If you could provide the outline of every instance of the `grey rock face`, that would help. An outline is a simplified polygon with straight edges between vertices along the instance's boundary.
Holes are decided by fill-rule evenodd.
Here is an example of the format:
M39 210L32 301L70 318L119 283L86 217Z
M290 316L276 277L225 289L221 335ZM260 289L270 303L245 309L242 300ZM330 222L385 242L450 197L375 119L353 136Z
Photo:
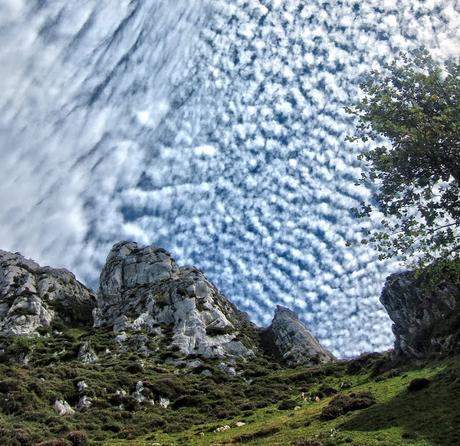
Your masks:
M199 270L191 267L179 267L169 253L163 249L152 246L140 247L134 242L120 242L113 247L101 274L99 291L97 297L98 306L94 313L94 327L111 326L116 331L135 330L144 330L162 337L174 348L186 355L195 354L208 357L247 356L253 354L252 350L244 345L239 339L241 330L251 325L246 316L235 308L205 277Z
M47 267L43 267L17 253L12 253L0 250L0 333L7 335L31 335L36 334L38 329L49 326L57 316L70 325L92 325L92 311L95 305L95 297L93 292L77 281L74 275L65 269L54 269Z
M393 274L387 278L380 300L394 323L392 328L395 335L395 353L420 358L428 354L437 352L441 353L460 349L460 327L458 322L460 315L460 289L455 284L443 279L435 285L431 282L430 272L427 270L418 276L412 271Z
M278 305L271 325L265 332L263 336L266 344L275 354L280 356L289 366L306 365L310 366L316 364L329 362L335 359L333 355L321 345L317 339L311 334L299 320L296 314L284 307Z

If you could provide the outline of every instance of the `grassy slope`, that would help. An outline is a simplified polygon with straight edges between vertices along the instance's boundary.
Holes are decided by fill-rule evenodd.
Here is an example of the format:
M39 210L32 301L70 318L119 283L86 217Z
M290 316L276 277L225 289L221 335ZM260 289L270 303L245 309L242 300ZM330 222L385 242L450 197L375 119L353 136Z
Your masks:
M300 408L289 411L279 411L276 404L256 411L248 417L240 417L198 426L180 434L151 434L141 440L130 442L131 446L146 446L156 442L162 445L222 445L226 444L271 445L309 444L307 440L315 440L324 445L338 445L343 444L369 446L415 445L419 446L432 445L452 446L460 444L460 357L455 357L444 361L428 364L423 367L414 367L394 373L390 372L377 377L370 377L367 371L356 375L342 374L329 376L322 380L332 387L339 387L344 380L351 381L352 387L346 392L371 391L376 398L377 404L367 409L356 411L327 422L319 419L321 411L333 397L325 398L318 402L302 402L298 395L293 396ZM415 392L408 392L406 388L411 379L428 376L432 381L431 387ZM299 371L283 371L276 374L279 380L285 380ZM215 433L214 429L227 424L233 428L225 432ZM127 441L109 441L102 444L108 446L125 445ZM240 427L234 426L237 421L244 421L247 425ZM318 387L318 382L313 387Z
M0 445L6 446L22 444L13 438L19 432L25 433L30 445L40 440L64 437L68 431L84 430L95 445L112 446L118 445L145 446L157 443L161 445L210 445L229 444L266 445L294 445L303 440L316 440L325 445L438 445L447 446L460 445L460 356L432 362L390 368L382 356L308 369L283 369L264 358L237 365L244 377L231 378L219 372L215 362L211 361L203 366L214 374L212 378L200 375L202 368L192 371L165 366L163 356L147 359L135 354L102 354L106 347L111 347L109 333L100 333L89 336L82 331L75 330L45 341L30 341L31 347L22 339L19 345L11 345L10 350L32 348L31 363L26 366L0 364ZM340 392L371 391L378 403L369 408L347 414L331 421L321 421L318 416L332 397L310 402L302 401L301 394L312 395L323 385L339 390L344 381L352 386ZM74 405L79 397L75 384L82 380L88 384L88 396L93 399L93 407L72 417L58 417L51 406L56 399L65 399ZM168 409L147 405L139 405L129 396L140 379L151 391L152 397L167 396L173 404ZM74 358L82 340L89 340L100 356L99 364L84 366ZM415 392L407 392L407 384L416 377L429 377L432 381L428 388ZM290 399L298 406L296 410L278 410L278 404ZM118 389L125 389L129 395L122 400L115 395ZM226 424L232 427L227 432L215 433L215 429ZM235 427L236 421L246 422L243 427Z

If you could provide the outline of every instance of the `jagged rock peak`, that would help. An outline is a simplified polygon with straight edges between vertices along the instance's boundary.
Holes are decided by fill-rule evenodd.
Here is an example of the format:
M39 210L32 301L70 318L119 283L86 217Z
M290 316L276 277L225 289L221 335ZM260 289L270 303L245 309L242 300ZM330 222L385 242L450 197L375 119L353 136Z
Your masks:
M435 353L449 353L453 351L460 351L460 289L458 285L458 280L446 273L445 269L438 264L434 264L422 271L409 271L393 274L387 278L380 300L394 323L392 327L395 337L395 354L420 358Z
M287 308L281 306L277 306L272 323L265 332L265 338L271 345L273 350L290 366L305 365L312 365L320 363L325 363L334 360L334 356L320 344L318 340L310 333L298 318L296 314Z
M36 335L40 329L49 327L55 319L59 318L70 326L92 324L92 311L95 305L95 297L92 291L79 282L72 273L64 269L55 269L48 267L42 267L35 262L24 257L18 253L13 253L0 250L0 333L4 335Z
M208 357L245 356L253 354L251 347L244 340L243 332L252 325L246 315L236 309L198 269L191 267L179 267L169 253L163 249L153 246L140 247L136 242L122 242L114 245L108 256L100 277L100 285L97 297L98 305L94 313L95 327L108 326L117 331L143 330L155 334L173 349L177 349L184 355L200 355Z
M139 247L137 243L133 242L122 241L113 246L108 256L100 277L100 294L110 297L115 298L125 291L139 286L151 284L169 278L178 273L179 269L176 263L169 253L162 248L154 246Z

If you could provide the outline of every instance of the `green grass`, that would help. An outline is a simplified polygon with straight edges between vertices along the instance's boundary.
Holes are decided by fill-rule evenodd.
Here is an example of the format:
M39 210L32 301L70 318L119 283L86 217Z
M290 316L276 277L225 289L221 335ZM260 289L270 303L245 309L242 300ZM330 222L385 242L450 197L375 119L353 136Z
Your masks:
M218 360L209 360L194 371L164 364L164 350L148 358L136 353L116 353L112 333L99 331L91 334L82 330L70 330L61 335L20 342L30 353L29 365L11 364L4 355L0 367L0 445L5 446L27 446L43 440L62 438L70 431L85 431L92 445L109 446L122 445L149 446L155 443L162 445L213 445L236 444L259 445L301 445L303 440L314 440L323 445L387 446L394 445L427 445L452 446L460 444L460 356L418 364L392 364L387 355L374 355L357 360L310 368L285 369L265 357L235 364L240 376L230 377L217 370ZM376 405L326 421L320 419L321 412L333 397L325 388L331 388L343 393L372 392ZM76 384L83 379L88 385L87 395L95 402L92 407L71 417L59 417L51 407L56 399L64 399L75 405L79 397ZM138 381L143 381L151 398L167 397L172 401L169 409L138 403L131 396ZM75 359L81 342L88 342L98 352L99 360L95 365L83 365ZM416 377L428 377L432 382L428 388L415 392L407 392L407 384ZM279 410L280 402L293 401L297 409ZM14 349L13 343L18 341L2 339L4 349ZM214 431L225 424L232 427L223 433ZM212 371L212 378L201 375L203 370ZM304 401L300 396L313 396L312 401ZM116 395L121 388L127 392L126 396ZM348 384L346 389L339 390L343 382ZM324 396L317 402L314 398L317 394ZM236 428L238 420L247 424Z
M346 378L352 381L352 387L346 391L370 391L376 398L377 404L367 409L351 413L327 422L321 421L318 417L331 398L326 398L318 402L298 402L300 409L286 412L278 410L276 405L257 410L249 417L241 417L200 425L182 433L165 435L160 433L149 436L145 439L131 442L131 446L146 446L156 442L162 445L222 445L226 444L267 445L294 445L303 440L315 440L325 445L386 446L407 445L422 446L433 445L452 446L460 444L460 358L456 357L444 361L401 371L399 375L388 378L373 379L367 374L330 376L325 378L330 386L339 386L341 381ZM409 382L416 377L428 377L433 381L429 388L415 392L408 392L406 388ZM218 433L212 432L219 426L227 425L233 426L229 431ZM129 443L111 440L103 443L106 446L113 446ZM288 371L278 373L279 379L286 379L291 375ZM242 427L235 427L236 421L243 421L247 424Z

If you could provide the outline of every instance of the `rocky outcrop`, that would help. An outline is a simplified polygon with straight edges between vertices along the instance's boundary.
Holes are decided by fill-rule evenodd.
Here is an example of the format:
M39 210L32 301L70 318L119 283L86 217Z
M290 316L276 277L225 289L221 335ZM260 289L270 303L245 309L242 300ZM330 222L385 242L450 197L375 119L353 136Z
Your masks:
M156 354L167 362L187 365L199 360L186 357L218 358L227 359L229 363L222 362L217 368L227 375L237 375L234 358L254 356L264 350L290 365L306 365L330 361L334 358L309 332L289 309L278 307L271 326L264 330L257 328L249 319L224 297L202 272L192 267L179 267L169 253L161 248L153 246L142 247L132 242L120 242L112 247L100 276L100 285L96 296L68 271L43 267L17 254L0 251L0 335L34 335L51 326L56 319L70 326L83 325L113 329L112 346L117 353L135 351L147 356ZM77 357L84 364L93 364L100 360L88 342L82 342Z
M25 258L18 253L11 253L0 250L0 333L4 335L35 335L40 329L49 327L57 317L70 326L84 325L90 326L92 322L92 311L95 305L95 295L77 280L73 274L64 269L53 269L49 267L42 267L33 261Z
M247 356L254 354L249 341L244 343L244 332L253 327L247 316L236 309L205 277L199 270L191 267L179 267L169 253L163 249L153 246L141 247L131 242L122 242L115 245L109 254L100 278L100 286L97 296L98 305L94 313L94 327L113 327L114 331L143 331L157 335L172 349L176 349L185 355L200 355L206 357Z
M420 358L432 353L446 353L460 350L460 289L449 276L444 274L442 269L430 267L423 272L418 274L412 271L394 274L388 277L381 295L381 301L394 323L392 327L395 337L395 354Z
M299 320L296 314L286 308L278 305L272 323L263 334L264 343L266 348L270 350L277 356L281 357L289 366L310 365L332 361L334 358L332 354L320 344L318 340L311 334Z

